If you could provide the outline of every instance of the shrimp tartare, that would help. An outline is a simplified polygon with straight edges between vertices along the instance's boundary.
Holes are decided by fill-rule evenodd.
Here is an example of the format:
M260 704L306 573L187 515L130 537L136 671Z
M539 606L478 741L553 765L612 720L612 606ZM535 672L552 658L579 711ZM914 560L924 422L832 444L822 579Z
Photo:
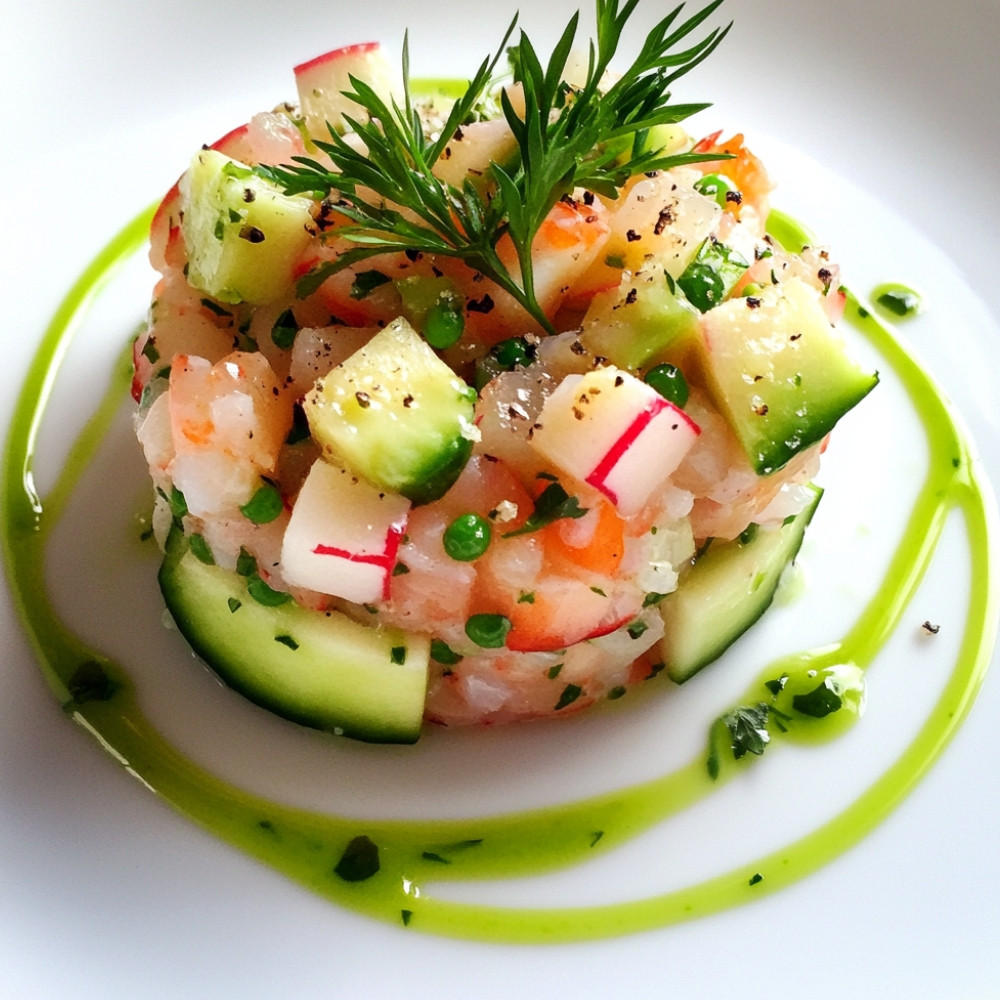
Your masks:
M692 138L673 115L644 105L631 130L614 121L540 189L536 175L556 162L557 144L586 134L590 119L638 101L636 86L663 71L637 64L617 78L605 68L606 38L587 67L558 50L546 75L516 46L511 79L495 85L484 70L460 98L417 100L375 43L341 48L295 68L299 102L265 112L198 152L153 217L150 258L159 275L146 327L134 347L136 427L155 488L154 530L166 554L159 578L169 609L193 648L237 690L294 721L371 740L412 742L425 721L457 726L563 715L622 694L660 672L682 682L719 654L764 611L820 497L812 483L831 428L878 380L849 357L834 327L844 305L837 266L824 248L784 249L765 231L772 183L741 135ZM619 4L603 2L597 10L604 30ZM706 55L723 34L712 32L698 50Z

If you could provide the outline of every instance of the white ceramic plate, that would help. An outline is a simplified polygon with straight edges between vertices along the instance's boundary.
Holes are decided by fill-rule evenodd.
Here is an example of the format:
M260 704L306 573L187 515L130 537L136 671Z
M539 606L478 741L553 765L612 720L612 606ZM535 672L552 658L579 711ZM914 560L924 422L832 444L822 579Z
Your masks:
M744 995L986 997L995 991L995 935L1000 909L993 732L1000 696L994 671L966 723L916 790L866 840L807 879L743 908L662 930L583 945L514 948L433 938L361 919L307 893L204 833L164 806L62 716L34 663L4 590L0 768L0 992L6 997L369 996L715 996L724 990ZM434 734L413 752L336 747L269 719L212 683L160 627L152 562L122 557L121 531L140 501L143 474L123 420L104 454L103 478L82 489L51 560L53 590L80 632L137 667L151 714L174 741L222 775L284 801L367 815L451 815L530 806L631 783L684 762L700 745L708 720L731 703L772 654L834 638L866 594L920 473L920 435L891 378L838 432L822 473L829 491L803 554L812 592L774 614L704 681L603 716L488 734ZM964 414L993 482L1000 482L1000 421L992 383L1000 294L992 279L990 192L997 183L998 111L986 107L1000 22L996 0L979 0L950 15L916 5L729 0L735 26L721 53L677 90L685 98L717 101L701 122L744 130L780 181L775 202L807 220L837 251L850 285L862 294L882 280L901 280L924 291L931 309L904 331ZM1 412L5 429L20 382L50 314L82 267L118 228L171 183L194 147L293 92L290 66L328 47L374 35L396 45L408 23L415 73L465 72L503 33L509 10L439 2L419 22L402 2L357 11L301 0L249 11L234 2L172 4L169 10L108 3L99 24L66 0L19 16L3 60L5 92L20 95L1 150L9 254ZM700 810L583 870L474 890L474 898L500 902L583 904L662 890L747 862L811 829L857 795L905 747L949 671L956 629L924 642L921 621L957 622L967 599L967 546L957 523L950 525L933 570L872 677L867 718L849 736L824 748L774 756ZM39 479L50 482L123 337L142 313L150 276L138 260L112 284L69 356L39 453ZM558 1L524 21L540 48L546 48L575 5ZM655 12L647 0L636 20L647 24Z

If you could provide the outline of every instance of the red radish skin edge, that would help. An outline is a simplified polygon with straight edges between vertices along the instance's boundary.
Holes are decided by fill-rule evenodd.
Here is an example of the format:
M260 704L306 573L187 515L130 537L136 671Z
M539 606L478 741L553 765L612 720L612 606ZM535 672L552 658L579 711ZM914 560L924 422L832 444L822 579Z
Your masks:
M301 75L322 64L341 58L364 54L380 48L380 42L365 42L339 48L320 55L308 61L294 67L293 72L296 77Z
M632 620L635 615L627 615L620 620L599 627L577 638L570 641L563 637L530 641L526 639L522 640L515 627L508 634L506 641L506 646L510 651L525 652L551 652L564 649L571 645L611 634Z
M671 408L694 430L695 434L700 434L700 428L681 410L660 396L650 400L644 409L638 413L630 425L604 456L593 471L586 477L585 482L602 492L617 506L619 501L616 493L607 486L605 481L622 457L654 417L665 409Z

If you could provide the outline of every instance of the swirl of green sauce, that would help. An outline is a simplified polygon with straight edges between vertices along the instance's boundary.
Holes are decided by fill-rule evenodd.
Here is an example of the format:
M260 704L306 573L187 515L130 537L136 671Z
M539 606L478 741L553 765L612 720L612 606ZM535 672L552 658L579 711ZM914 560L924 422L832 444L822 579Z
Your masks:
M48 594L44 574L46 544L89 459L94 455L126 391L129 367L124 359L101 404L81 434L56 484L44 499L36 491L32 471L39 426L66 347L90 306L121 265L144 244L152 214L148 210L124 229L91 263L56 311L30 367L12 423L4 460L2 537L14 599L48 681L69 716L82 725L131 772L177 810L227 842L340 905L381 920L440 935L512 943L551 942L601 938L669 925L729 908L778 890L821 867L859 841L893 810L937 758L973 703L990 660L998 610L998 589L987 573L996 545L995 509L988 484L979 479L972 447L949 404L906 348L850 294L846 315L899 378L924 428L930 455L926 476L909 513L905 530L875 594L841 641L772 663L760 675L762 683L787 673L791 690L802 677L837 676L850 687L889 639L928 567L948 515L956 510L964 520L970 552L969 602L957 659L934 707L905 751L846 808L809 834L743 866L681 889L618 903L568 908L499 907L436 899L426 886L444 880L477 880L525 876L578 864L682 813L738 775L747 762L721 754L715 779L709 778L705 757L650 781L565 805L480 819L437 821L366 821L287 807L229 784L190 761L167 741L139 709L127 670L90 648L62 622ZM786 246L808 242L807 234L789 217L774 211L768 226ZM835 737L854 716L837 712L804 728L809 739ZM775 734L772 743L803 736L799 730ZM759 702L763 688L758 684L746 697Z

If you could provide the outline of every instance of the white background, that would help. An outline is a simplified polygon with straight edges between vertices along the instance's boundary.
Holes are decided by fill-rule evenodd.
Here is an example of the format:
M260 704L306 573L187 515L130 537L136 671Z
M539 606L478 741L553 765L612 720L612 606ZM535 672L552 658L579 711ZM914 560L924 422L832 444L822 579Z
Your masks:
M236 853L163 807L63 718L33 662L5 590L0 601L0 997L220 997L713 996L989 997L997 994L1000 911L1000 771L995 764L1000 681L994 669L966 725L916 792L861 845L802 883L750 907L661 932L577 947L515 949L426 939L344 914ZM85 4L62 0L25 4L2 0L0 66L4 109L0 147L4 251L0 426L5 430L24 371L55 304L84 265L119 227L173 182L194 147L294 93L290 66L329 48L375 36L395 47L409 24L414 73L439 76L467 72L501 35L512 11L504 4L438 2L423 11L412 3L292 0L251 5L234 0ZM924 244L852 230L861 257L883 259L885 279L921 278L934 311L933 340L917 343L967 416L997 482L996 363L970 365L962 347L971 335L987 360L1000 348L999 333L978 304L951 292L961 277L996 317L1000 312L995 202L1000 188L1000 119L996 99L1000 4L987 0L949 4L806 0L729 0L725 11L737 22L721 53L676 91L685 100L711 99L751 137L757 129L794 146L901 217L945 258L927 255ZM546 50L575 4L551 0L523 18L539 49ZM636 24L650 22L660 5L644 0ZM809 177L784 179L799 198ZM935 288L933 271L949 272Z

